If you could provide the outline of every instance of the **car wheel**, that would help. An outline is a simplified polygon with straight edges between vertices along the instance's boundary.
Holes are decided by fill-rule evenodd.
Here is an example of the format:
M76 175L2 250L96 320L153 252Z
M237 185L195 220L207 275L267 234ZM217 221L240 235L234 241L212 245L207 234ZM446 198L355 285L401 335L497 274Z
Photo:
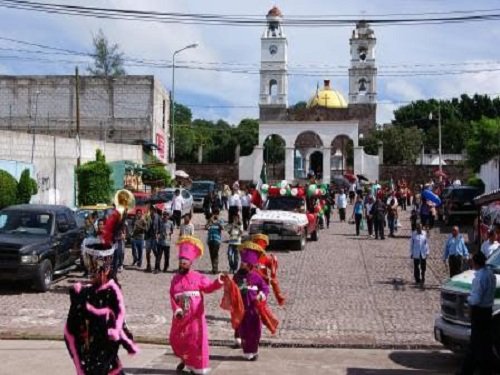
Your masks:
M50 287L52 283L53 277L53 270L51 262L47 258L39 265L36 277L34 281L34 286L36 290L42 292L46 292Z

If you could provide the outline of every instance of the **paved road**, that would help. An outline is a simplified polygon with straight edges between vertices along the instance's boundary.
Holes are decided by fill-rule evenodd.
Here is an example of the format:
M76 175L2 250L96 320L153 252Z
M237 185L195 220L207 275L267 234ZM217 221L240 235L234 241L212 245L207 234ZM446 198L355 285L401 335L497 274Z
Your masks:
M353 349L305 349L265 348L261 350L259 360L255 362L246 362L242 360L239 351L223 347L212 347L211 352L211 374L216 375L230 374L251 375L255 374L278 375L284 374L291 375L325 374L334 375L412 375L423 374L427 375L450 374L458 366L457 359L449 353L441 351L400 351ZM60 375L75 374L72 365L63 342L57 341L13 341L0 341L0 375L10 375L14 374L33 375L43 374ZM176 374L175 369L178 361L165 346L142 345L140 354L134 357L121 354L127 374Z
M439 310L439 286L446 276L444 266L440 260L443 235L436 231L431 234L431 257L428 263L427 287L423 290L413 285L412 265L408 253L409 223L405 214L398 238L379 241L369 238L366 233L359 237L353 236L355 226L339 222L335 213L335 220L330 229L321 231L319 242L309 242L304 252L279 252L280 266L280 280L289 300L284 308L273 307L281 322L279 331L274 338L266 333L264 340L268 342L303 346L400 348L411 347L432 347L436 345L432 332L434 316ZM76 273L58 280L48 293L40 294L12 285L0 286L0 337L31 337L60 338L69 303L68 290L69 285L84 280ZM128 322L137 338L158 344L165 342L170 324L171 312L168 300L168 290L172 273L153 275L134 268L128 268L120 276L126 301ZM218 293L206 297L210 339L226 341L232 338L228 315L218 307L222 295ZM196 266L204 272L210 269L208 251ZM220 256L222 269L228 269L224 246ZM195 221L201 229L202 216L196 214ZM196 231L201 238L206 239L206 232L200 229ZM174 249L170 257L172 266L176 264ZM127 264L130 264L130 250L127 250Z

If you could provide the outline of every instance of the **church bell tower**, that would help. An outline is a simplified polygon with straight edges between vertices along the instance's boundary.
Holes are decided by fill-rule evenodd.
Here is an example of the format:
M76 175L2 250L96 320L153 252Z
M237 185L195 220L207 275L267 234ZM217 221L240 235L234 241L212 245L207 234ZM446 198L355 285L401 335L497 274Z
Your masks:
M261 38L261 56L259 108L263 109L270 108L286 108L288 104L287 49L287 40L282 25L282 13L275 5L268 13L266 17L267 21L266 29Z
M375 51L376 39L373 31L366 21L359 21L353 31L350 41L351 66L349 69L349 104L376 104L376 85L377 69L375 63Z

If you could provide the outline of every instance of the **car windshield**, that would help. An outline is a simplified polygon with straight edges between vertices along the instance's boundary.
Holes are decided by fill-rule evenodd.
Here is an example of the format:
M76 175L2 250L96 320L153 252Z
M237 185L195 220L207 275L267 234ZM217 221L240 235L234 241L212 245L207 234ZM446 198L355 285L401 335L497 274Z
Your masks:
M496 273L500 273L500 251L498 250L496 250L490 257L487 261L487 265Z
M295 212L303 211L305 207L304 206L304 200L300 198L292 197L270 197L266 204L266 209L269 210L296 211Z
M0 213L0 232L14 234L26 234L43 235L50 234L52 226L52 215L47 213L28 212L18 211L4 211Z
M205 194L209 192L210 190L211 184L207 183L193 183L190 189L191 192L194 193L200 193Z
M452 194L453 198L454 199L460 201L465 201L463 202L472 201L478 194L478 190L474 189L455 189Z
M157 193L157 198L158 198L162 200L167 201L167 202L172 200L174 195L174 192L172 191L161 191Z
M138 197L139 196L135 196L135 204L139 206L143 206L146 205L149 198L144 196Z

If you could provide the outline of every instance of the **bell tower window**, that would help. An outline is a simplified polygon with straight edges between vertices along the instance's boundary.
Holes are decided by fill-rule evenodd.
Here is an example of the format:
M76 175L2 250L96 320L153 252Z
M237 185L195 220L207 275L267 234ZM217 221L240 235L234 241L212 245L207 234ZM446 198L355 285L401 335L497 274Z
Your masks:
M365 62L366 60L368 51L367 51L366 47L360 47L358 50L358 56L360 61Z
M366 93L367 89L367 80L365 78L361 78L358 82L358 90L360 94L364 95Z
M269 95L271 99L271 101L273 101L277 98L278 92L278 84L277 80L273 79L269 81Z

